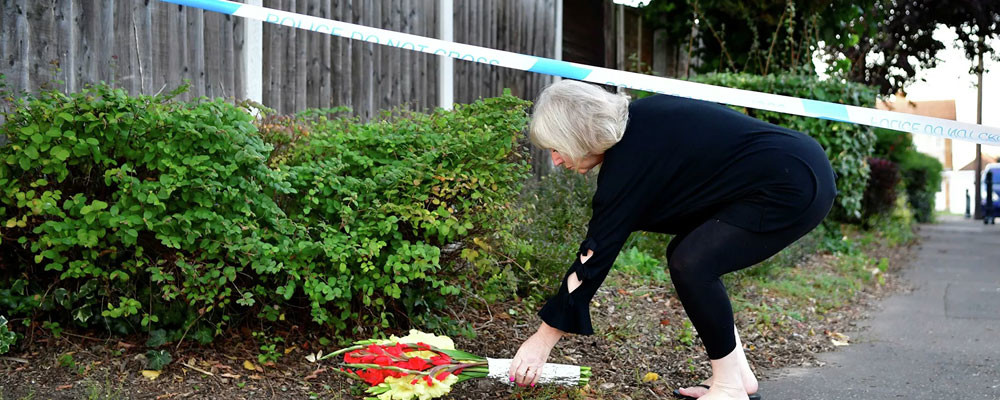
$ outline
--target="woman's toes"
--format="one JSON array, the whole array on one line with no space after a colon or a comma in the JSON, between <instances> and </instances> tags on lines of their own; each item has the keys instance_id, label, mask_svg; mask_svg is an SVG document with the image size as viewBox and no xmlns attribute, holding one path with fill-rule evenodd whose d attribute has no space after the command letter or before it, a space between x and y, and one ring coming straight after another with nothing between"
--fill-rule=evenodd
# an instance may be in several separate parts
<instances>
[{"instance_id":1,"label":"woman's toes","mask_svg":"<svg viewBox=\"0 0 1000 400\"><path fill-rule=\"evenodd\" d=\"M682 388L678 390L682 395L697 398L704 396L709 390L705 388L700 386L695 386L693 387Z\"/></svg>"}]
</instances>

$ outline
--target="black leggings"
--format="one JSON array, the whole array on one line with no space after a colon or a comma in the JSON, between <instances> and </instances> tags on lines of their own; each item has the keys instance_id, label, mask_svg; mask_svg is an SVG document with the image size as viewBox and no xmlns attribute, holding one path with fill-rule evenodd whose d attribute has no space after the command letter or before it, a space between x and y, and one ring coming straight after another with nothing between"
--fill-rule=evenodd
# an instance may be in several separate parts
<instances>
[{"instance_id":1,"label":"black leggings","mask_svg":"<svg viewBox=\"0 0 1000 400\"><path fill-rule=\"evenodd\" d=\"M720 277L724 274L749 267L767 259L809 232L821 222L832 206L832 196L829 201L817 199L792 226L770 232L753 232L727 223L713 217L686 233L675 236L668 245L667 254L670 275L681 303L702 340L710 359L721 359L735 349L734 321L731 303Z\"/></svg>"}]
</instances>

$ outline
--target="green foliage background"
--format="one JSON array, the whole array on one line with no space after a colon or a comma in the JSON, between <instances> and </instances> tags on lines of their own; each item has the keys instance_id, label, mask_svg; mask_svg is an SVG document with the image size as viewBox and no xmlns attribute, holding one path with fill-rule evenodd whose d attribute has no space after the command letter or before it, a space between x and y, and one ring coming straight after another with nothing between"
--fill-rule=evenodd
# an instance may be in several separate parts
<instances>
[{"instance_id":1,"label":"green foliage background","mask_svg":"<svg viewBox=\"0 0 1000 400\"><path fill-rule=\"evenodd\" d=\"M338 333L361 333L410 324L409 317L442 308L446 298L474 285L477 277L498 275L496 263L480 262L482 269L456 269L457 250L480 234L483 246L493 239L484 233L501 230L528 169L517 140L527 120L527 102L508 95L433 113L396 112L367 123L336 117L333 110L316 110L283 119L265 119L260 132L247 109L218 100L177 101L172 98L184 88L164 96L132 96L106 85L97 85L71 95L48 91L10 103L0 133L10 140L0 151L0 312L27 325L46 320L107 329L120 335L141 330L159 332L160 342L189 337L206 343L225 329L253 316L276 324L309 319Z\"/></svg>"}]
</instances>

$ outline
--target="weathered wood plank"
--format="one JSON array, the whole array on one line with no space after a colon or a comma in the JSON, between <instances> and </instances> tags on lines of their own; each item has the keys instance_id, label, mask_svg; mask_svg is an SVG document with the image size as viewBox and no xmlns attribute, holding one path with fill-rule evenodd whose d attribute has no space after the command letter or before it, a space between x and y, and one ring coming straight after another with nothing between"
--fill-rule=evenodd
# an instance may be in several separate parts
<instances>
[{"instance_id":1,"label":"weathered wood plank","mask_svg":"<svg viewBox=\"0 0 1000 400\"><path fill-rule=\"evenodd\" d=\"M318 49L318 59L317 63L318 75L316 78L318 83L317 98L317 102L318 106L323 108L330 107L335 101L333 97L334 90L333 83L332 67L334 50L334 43L332 35L323 35L315 42ZM322 18L337 19L333 14L332 4L331 0L321 0L319 12Z\"/></svg>"},{"instance_id":2,"label":"weathered wood plank","mask_svg":"<svg viewBox=\"0 0 1000 400\"><path fill-rule=\"evenodd\" d=\"M221 33L219 25L223 15L218 13L203 13L203 41L202 45L203 51L202 63L204 64L204 75L202 79L202 85L205 89L205 96L212 98L223 96L224 85L222 76L219 72L223 66L224 48L220 41Z\"/></svg>"},{"instance_id":3,"label":"weathered wood plank","mask_svg":"<svg viewBox=\"0 0 1000 400\"><path fill-rule=\"evenodd\" d=\"M227 97L237 97L238 93L236 90L236 76L235 71L237 68L237 59L235 55L234 17L226 15L220 22L221 36L219 40L219 46L222 47L223 61L223 67L218 71L223 77L222 83L223 85L223 95Z\"/></svg>"},{"instance_id":4,"label":"weathered wood plank","mask_svg":"<svg viewBox=\"0 0 1000 400\"><path fill-rule=\"evenodd\" d=\"M29 75L30 57L31 51L29 38L30 32L30 28L27 15L29 2L26 0L17 0L14 5L11 16L14 20L14 39L10 50L12 50L10 58L11 72L12 76L10 80L14 85L15 90L19 89L30 90L34 89L29 85Z\"/></svg>"},{"instance_id":5,"label":"weathered wood plank","mask_svg":"<svg viewBox=\"0 0 1000 400\"><path fill-rule=\"evenodd\" d=\"M243 100L243 94L246 93L248 74L247 65L243 62L244 54L247 50L247 39L245 31L245 25L248 20L241 18L231 18L233 35L232 52L234 67L232 71L234 76L233 83L234 96L239 100ZM266 42L261 45L267 46Z\"/></svg>"},{"instance_id":6,"label":"weathered wood plank","mask_svg":"<svg viewBox=\"0 0 1000 400\"><path fill-rule=\"evenodd\" d=\"M292 82L294 95L292 105L287 112L292 113L306 108L307 104L308 92L306 86L308 75L308 61L307 57L311 57L308 51L309 36L316 34L311 32L297 29L288 28L295 32L295 52L293 58L296 65L296 73ZM307 14L309 0L297 0L294 7L289 10L302 14Z\"/></svg>"},{"instance_id":7,"label":"weathered wood plank","mask_svg":"<svg viewBox=\"0 0 1000 400\"><path fill-rule=\"evenodd\" d=\"M147 1L141 2L133 2L133 29L137 37L137 43L139 50L137 61L137 67L141 74L140 92L144 94L151 94L154 90L154 74L157 68L154 64L154 49L160 46L154 44L153 35L154 30L153 19L153 11L154 5Z\"/></svg>"},{"instance_id":8,"label":"weathered wood plank","mask_svg":"<svg viewBox=\"0 0 1000 400\"><path fill-rule=\"evenodd\" d=\"M56 29L56 35L55 39L57 52L57 57L61 71L56 78L65 81L60 89L70 92L76 92L76 84L74 71L76 63L75 50L74 23L73 19L74 15L74 1L62 1L57 3L55 11ZM0 54L7 54L4 50L0 49ZM0 26L4 26L3 21L0 21Z\"/></svg>"},{"instance_id":9,"label":"weathered wood plank","mask_svg":"<svg viewBox=\"0 0 1000 400\"><path fill-rule=\"evenodd\" d=\"M131 17L131 5L126 2L118 2L104 7L111 14L111 24L113 36L107 37L103 40L111 43L111 54L112 78L116 86L136 95L140 81L136 65L137 53L137 46L132 28Z\"/></svg>"},{"instance_id":10,"label":"weathered wood plank","mask_svg":"<svg viewBox=\"0 0 1000 400\"><path fill-rule=\"evenodd\" d=\"M206 95L205 78L204 23L204 11L193 7L188 7L186 14L187 16L187 50L186 54L187 60L187 78L191 80L191 85L190 98L194 98Z\"/></svg>"},{"instance_id":11,"label":"weathered wood plank","mask_svg":"<svg viewBox=\"0 0 1000 400\"><path fill-rule=\"evenodd\" d=\"M297 74L299 73L298 64L296 61L297 49L297 39L300 32L296 29L279 25L279 29L283 32L284 39L283 43L285 50L281 63L283 65L282 94L282 99L280 111L283 113L290 113L295 107ZM297 0L286 0L284 9L294 13Z\"/></svg>"}]
</instances>

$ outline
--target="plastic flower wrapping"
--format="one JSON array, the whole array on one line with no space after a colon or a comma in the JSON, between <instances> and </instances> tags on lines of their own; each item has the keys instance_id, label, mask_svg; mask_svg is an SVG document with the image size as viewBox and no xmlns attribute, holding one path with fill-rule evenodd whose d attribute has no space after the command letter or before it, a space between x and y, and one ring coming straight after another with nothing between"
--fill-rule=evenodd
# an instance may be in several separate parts
<instances>
[{"instance_id":1,"label":"plastic flower wrapping","mask_svg":"<svg viewBox=\"0 0 1000 400\"><path fill-rule=\"evenodd\" d=\"M368 340L356 342L351 346L326 355L319 354L310 357L310 362L341 356L340 373L370 385L366 391L370 396L366 400L426 400L438 398L448 394L456 383L475 378L488 378L509 385L508 372L511 360L486 358L455 349L454 342L448 337L411 330L409 335L402 337L393 336L385 340ZM582 386L588 384L591 374L590 368L550 363L543 366L538 382L542 384L555 384L567 386Z\"/></svg>"}]
</instances>

